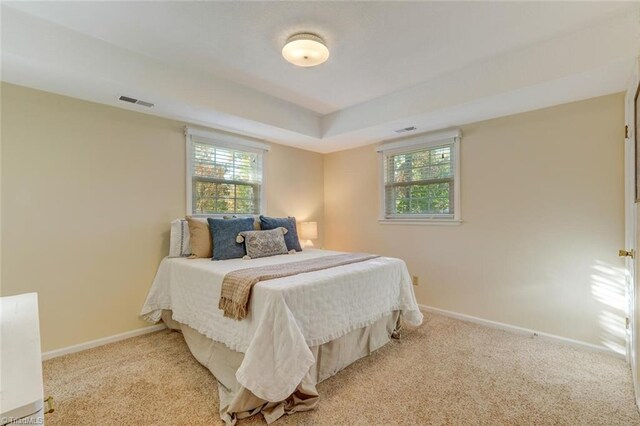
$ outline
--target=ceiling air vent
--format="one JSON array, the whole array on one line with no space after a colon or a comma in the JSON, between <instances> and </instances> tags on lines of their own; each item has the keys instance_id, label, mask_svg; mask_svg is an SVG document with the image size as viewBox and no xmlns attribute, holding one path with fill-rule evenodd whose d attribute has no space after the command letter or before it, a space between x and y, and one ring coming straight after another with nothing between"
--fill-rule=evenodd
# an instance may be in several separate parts
<instances>
[{"instance_id":1,"label":"ceiling air vent","mask_svg":"<svg viewBox=\"0 0 640 426\"><path fill-rule=\"evenodd\" d=\"M154 104L149 102L140 100L133 98L125 96L121 96L120 95L119 100L126 102L139 105L144 106L149 108L154 106Z\"/></svg>"},{"instance_id":2,"label":"ceiling air vent","mask_svg":"<svg viewBox=\"0 0 640 426\"><path fill-rule=\"evenodd\" d=\"M396 133L403 133L413 131L417 129L415 126L410 126L412 127L408 127L400 129L393 131Z\"/></svg>"}]
</instances>

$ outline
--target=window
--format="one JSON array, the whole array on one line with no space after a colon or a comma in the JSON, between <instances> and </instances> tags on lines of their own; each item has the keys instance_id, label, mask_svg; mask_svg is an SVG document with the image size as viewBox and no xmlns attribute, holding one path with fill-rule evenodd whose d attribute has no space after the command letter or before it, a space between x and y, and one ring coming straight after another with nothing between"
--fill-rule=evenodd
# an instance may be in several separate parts
<instances>
[{"instance_id":1,"label":"window","mask_svg":"<svg viewBox=\"0 0 640 426\"><path fill-rule=\"evenodd\" d=\"M192 215L207 215L226 214L253 215L263 213L263 157L268 148L266 145L232 135L195 131L187 128L187 169L188 173L187 192L187 211Z\"/></svg>"},{"instance_id":2,"label":"window","mask_svg":"<svg viewBox=\"0 0 640 426\"><path fill-rule=\"evenodd\" d=\"M383 180L382 191L381 222L460 222L459 181L459 151L460 131L418 136L410 139L381 145L378 150L382 153Z\"/></svg>"}]
</instances>

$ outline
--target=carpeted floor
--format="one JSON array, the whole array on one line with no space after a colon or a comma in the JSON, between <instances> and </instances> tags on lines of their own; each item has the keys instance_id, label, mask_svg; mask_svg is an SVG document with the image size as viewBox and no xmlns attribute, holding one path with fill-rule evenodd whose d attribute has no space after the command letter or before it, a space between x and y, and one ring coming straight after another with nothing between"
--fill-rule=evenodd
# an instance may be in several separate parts
<instances>
[{"instance_id":1,"label":"carpeted floor","mask_svg":"<svg viewBox=\"0 0 640 426\"><path fill-rule=\"evenodd\" d=\"M608 355L575 348L544 340L525 337L440 316L428 314L422 326L404 331L402 340L392 342L369 357L359 361L318 386L321 398L318 410L283 417L276 424L334 425L338 424L361 425L417 424L452 425L640 425L640 417L634 403L630 371L623 360ZM45 418L48 425L189 425L220 424L216 383L212 375L191 356L181 334L165 330L44 362L46 394L55 396L57 410ZM260 415L240 422L241 426L265 423Z\"/></svg>"}]
</instances>

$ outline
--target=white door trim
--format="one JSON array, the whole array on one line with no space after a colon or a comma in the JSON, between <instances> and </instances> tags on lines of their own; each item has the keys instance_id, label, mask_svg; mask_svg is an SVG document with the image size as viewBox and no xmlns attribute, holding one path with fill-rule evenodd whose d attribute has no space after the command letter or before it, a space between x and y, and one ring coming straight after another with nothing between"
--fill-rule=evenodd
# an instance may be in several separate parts
<instances>
[{"instance_id":1,"label":"white door trim","mask_svg":"<svg viewBox=\"0 0 640 426\"><path fill-rule=\"evenodd\" d=\"M625 123L627 130L624 144L625 180L625 249L637 251L637 228L638 210L636 200L636 181L635 138L636 133L635 124L635 100L640 82L640 59L634 68L625 97ZM628 272L626 294L627 292L629 325L627 331L627 360L630 364L637 404L640 408L640 387L638 373L638 347L640 343L637 336L638 330L636 302L639 298L636 275L639 270L638 265L638 257L637 252L635 258L626 258L625 264Z\"/></svg>"}]
</instances>

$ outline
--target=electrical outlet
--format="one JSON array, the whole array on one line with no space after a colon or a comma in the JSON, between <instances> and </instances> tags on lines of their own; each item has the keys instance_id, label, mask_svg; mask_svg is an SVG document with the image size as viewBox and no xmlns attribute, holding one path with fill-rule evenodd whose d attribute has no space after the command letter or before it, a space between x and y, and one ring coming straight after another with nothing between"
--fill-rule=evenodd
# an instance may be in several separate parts
<instances>
[{"instance_id":1,"label":"electrical outlet","mask_svg":"<svg viewBox=\"0 0 640 426\"><path fill-rule=\"evenodd\" d=\"M412 275L412 282L414 286L418 286L419 284L419 277L414 275L413 277Z\"/></svg>"}]
</instances>

